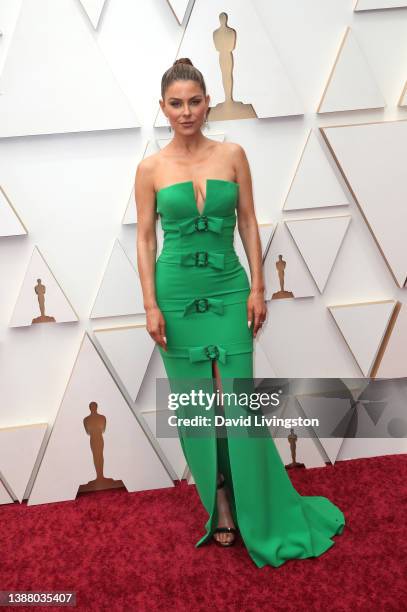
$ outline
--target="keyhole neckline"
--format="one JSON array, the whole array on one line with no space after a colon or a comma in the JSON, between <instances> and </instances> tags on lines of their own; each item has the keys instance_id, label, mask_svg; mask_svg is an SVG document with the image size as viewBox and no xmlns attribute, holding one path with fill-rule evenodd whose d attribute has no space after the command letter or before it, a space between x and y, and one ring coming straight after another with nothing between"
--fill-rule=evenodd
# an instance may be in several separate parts
<instances>
[{"instance_id":1,"label":"keyhole neckline","mask_svg":"<svg viewBox=\"0 0 407 612\"><path fill-rule=\"evenodd\" d=\"M199 209L195 193L195 184L193 180L188 180L174 183L157 190L156 195L168 189L176 187L185 185L185 186L189 185L191 189L191 193L197 215L201 217L205 215L208 199L210 195L210 190L209 188L212 183L220 183L233 184L239 187L239 182L223 179L207 178L205 181L206 190L205 197L203 205L202 213Z\"/></svg>"}]
</instances>

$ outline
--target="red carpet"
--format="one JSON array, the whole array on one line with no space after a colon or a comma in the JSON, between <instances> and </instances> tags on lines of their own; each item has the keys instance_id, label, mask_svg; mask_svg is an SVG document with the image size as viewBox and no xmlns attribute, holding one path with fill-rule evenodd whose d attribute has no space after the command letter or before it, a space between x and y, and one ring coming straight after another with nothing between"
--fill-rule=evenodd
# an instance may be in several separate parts
<instances>
[{"instance_id":1,"label":"red carpet","mask_svg":"<svg viewBox=\"0 0 407 612\"><path fill-rule=\"evenodd\" d=\"M259 569L252 562L240 539L234 547L222 549L211 543L198 549L193 546L203 534L207 517L195 489L184 482L174 488L129 494L124 489L82 494L74 501L28 507L26 503L0 506L0 590L76 590L78 607L65 609L105 611L153 611L161 609L188 611L227 610L306 611L401 611L407 608L407 566L406 562L407 454L338 462L335 466L288 472L293 484L302 495L325 495L342 509L347 521L344 533L334 537L336 544L319 558L289 561L277 569L269 566ZM12 609L51 611L62 608L37 606Z\"/></svg>"}]
</instances>

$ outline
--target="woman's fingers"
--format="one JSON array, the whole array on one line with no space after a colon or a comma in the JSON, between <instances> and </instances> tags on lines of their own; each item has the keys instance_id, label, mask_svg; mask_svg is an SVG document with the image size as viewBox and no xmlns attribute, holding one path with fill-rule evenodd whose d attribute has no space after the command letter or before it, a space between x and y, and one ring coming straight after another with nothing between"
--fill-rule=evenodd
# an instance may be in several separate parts
<instances>
[{"instance_id":1,"label":"woman's fingers","mask_svg":"<svg viewBox=\"0 0 407 612\"><path fill-rule=\"evenodd\" d=\"M259 308L255 309L254 319L255 321L253 333L254 337L256 337L256 335L259 329L261 329L266 317L267 311L265 311L264 307Z\"/></svg>"},{"instance_id":2,"label":"woman's fingers","mask_svg":"<svg viewBox=\"0 0 407 612\"><path fill-rule=\"evenodd\" d=\"M256 337L257 332L260 328L262 319L261 318L261 312L259 311L255 311L254 319L255 321L253 333L254 337Z\"/></svg>"},{"instance_id":3,"label":"woman's fingers","mask_svg":"<svg viewBox=\"0 0 407 612\"><path fill-rule=\"evenodd\" d=\"M166 343L166 339L159 327L156 331L151 331L149 332L152 339L158 344L165 350L167 350Z\"/></svg>"},{"instance_id":4,"label":"woman's fingers","mask_svg":"<svg viewBox=\"0 0 407 612\"><path fill-rule=\"evenodd\" d=\"M165 351L167 350L167 339L165 335L166 331L165 330L165 322L162 322L160 325L160 344Z\"/></svg>"},{"instance_id":5,"label":"woman's fingers","mask_svg":"<svg viewBox=\"0 0 407 612\"><path fill-rule=\"evenodd\" d=\"M148 312L147 318L148 322L147 325L147 330L153 340L158 344L167 352L167 340L165 335L166 329L165 320L160 310L158 309L154 309Z\"/></svg>"},{"instance_id":6,"label":"woman's fingers","mask_svg":"<svg viewBox=\"0 0 407 612\"><path fill-rule=\"evenodd\" d=\"M253 323L253 307L250 305L248 305L247 310L248 328L252 327Z\"/></svg>"}]
</instances>

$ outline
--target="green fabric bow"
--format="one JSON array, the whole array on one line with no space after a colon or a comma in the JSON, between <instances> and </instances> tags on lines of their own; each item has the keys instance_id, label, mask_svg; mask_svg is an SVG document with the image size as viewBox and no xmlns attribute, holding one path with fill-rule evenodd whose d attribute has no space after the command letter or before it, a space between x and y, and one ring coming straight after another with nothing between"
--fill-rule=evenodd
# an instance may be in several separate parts
<instances>
[{"instance_id":1,"label":"green fabric bow","mask_svg":"<svg viewBox=\"0 0 407 612\"><path fill-rule=\"evenodd\" d=\"M226 363L226 358L227 350L219 345L208 345L202 346L192 347L188 349L189 353L189 358L190 362L197 362L217 358L223 363Z\"/></svg>"},{"instance_id":2,"label":"green fabric bow","mask_svg":"<svg viewBox=\"0 0 407 612\"><path fill-rule=\"evenodd\" d=\"M220 234L222 230L223 224L224 219L220 217L208 216L200 216L202 217L191 218L179 223L178 225L181 236L182 235L190 234L196 231L204 231L205 225L207 225L208 231L211 231Z\"/></svg>"},{"instance_id":3,"label":"green fabric bow","mask_svg":"<svg viewBox=\"0 0 407 612\"><path fill-rule=\"evenodd\" d=\"M224 312L224 303L222 299L214 298L197 298L190 301L185 307L183 317L194 312L204 312L210 308L214 312L222 316ZM205 308L204 300L206 300L208 307L209 308ZM200 302L197 309L196 301Z\"/></svg>"},{"instance_id":4,"label":"green fabric bow","mask_svg":"<svg viewBox=\"0 0 407 612\"><path fill-rule=\"evenodd\" d=\"M198 259L201 263L197 263L197 267L206 267L206 265L209 265L215 268L222 269L224 268L224 253L207 252L207 263L208 264L204 264L203 256L199 255ZM191 252L187 253L182 253L181 258L180 264L188 266L195 265L195 252Z\"/></svg>"}]
</instances>

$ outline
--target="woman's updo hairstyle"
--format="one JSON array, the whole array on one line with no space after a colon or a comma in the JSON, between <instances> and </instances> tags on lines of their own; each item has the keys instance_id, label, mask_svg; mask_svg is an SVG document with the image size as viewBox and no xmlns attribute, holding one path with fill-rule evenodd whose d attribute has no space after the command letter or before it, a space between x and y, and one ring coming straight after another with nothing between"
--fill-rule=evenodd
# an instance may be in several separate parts
<instances>
[{"instance_id":1,"label":"woman's updo hairstyle","mask_svg":"<svg viewBox=\"0 0 407 612\"><path fill-rule=\"evenodd\" d=\"M164 99L166 90L173 81L180 80L192 80L198 82L205 96L206 94L206 85L202 74L193 64L189 58L181 58L176 60L170 68L163 74L161 82L161 94L163 101Z\"/></svg>"}]
</instances>

